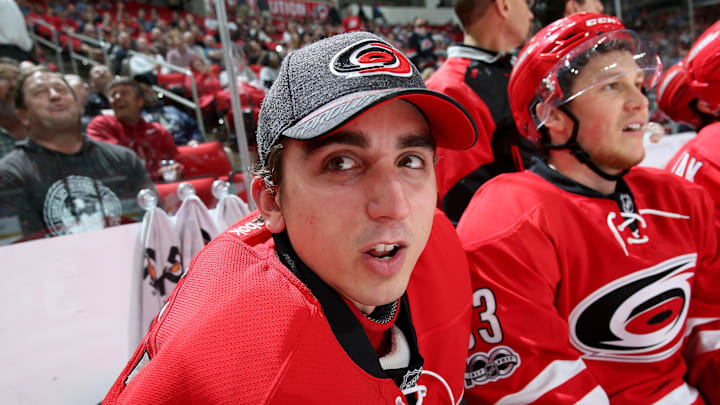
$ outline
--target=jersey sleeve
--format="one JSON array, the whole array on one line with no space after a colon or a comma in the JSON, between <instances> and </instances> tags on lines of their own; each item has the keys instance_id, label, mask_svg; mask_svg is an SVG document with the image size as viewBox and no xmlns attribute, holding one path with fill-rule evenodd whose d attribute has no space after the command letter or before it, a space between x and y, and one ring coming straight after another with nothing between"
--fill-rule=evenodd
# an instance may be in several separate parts
<instances>
[{"instance_id":1,"label":"jersey sleeve","mask_svg":"<svg viewBox=\"0 0 720 405\"><path fill-rule=\"evenodd\" d=\"M720 297L717 288L720 283L720 244L717 239L720 231L717 226L717 220L712 227L712 217L717 215L713 210L714 203L709 196L703 193L697 200L702 202L700 212L694 214L703 220L696 221L699 251L695 277L692 289L692 294L685 334L687 338L685 349L685 357L688 367L687 381L699 390L707 403L714 404L720 404L720 337Z\"/></svg>"},{"instance_id":2,"label":"jersey sleeve","mask_svg":"<svg viewBox=\"0 0 720 405\"><path fill-rule=\"evenodd\" d=\"M709 150L696 143L701 139L693 139L687 143L671 158L666 167L666 169L680 177L681 177L702 187L708 192L714 201L715 217L716 222L720 221L720 157L708 156L708 152L716 154L715 148ZM720 136L720 133L714 133L713 136Z\"/></svg>"},{"instance_id":3,"label":"jersey sleeve","mask_svg":"<svg viewBox=\"0 0 720 405\"><path fill-rule=\"evenodd\" d=\"M466 400L469 405L489 403L510 404L541 404L608 403L607 395L587 368L579 353L570 343L568 323L555 309L556 289L561 273L553 243L542 230L529 219L533 213L529 212L515 224L502 233L483 240L475 240L473 230L482 225L482 216L470 215L470 223L464 218L457 230L468 254L473 288L472 329L465 375Z\"/></svg>"}]
</instances>

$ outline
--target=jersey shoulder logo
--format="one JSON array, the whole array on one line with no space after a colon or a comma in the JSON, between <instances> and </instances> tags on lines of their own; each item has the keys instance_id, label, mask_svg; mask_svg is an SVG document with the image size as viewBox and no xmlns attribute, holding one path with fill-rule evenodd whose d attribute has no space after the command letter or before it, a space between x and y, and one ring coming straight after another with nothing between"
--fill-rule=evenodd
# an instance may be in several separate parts
<instances>
[{"instance_id":1,"label":"jersey shoulder logo","mask_svg":"<svg viewBox=\"0 0 720 405\"><path fill-rule=\"evenodd\" d=\"M413 72L411 64L405 55L387 43L375 40L364 40L356 43L344 49L338 53L331 59L329 67L331 72L335 75L348 78L375 75L388 75L406 77L412 76Z\"/></svg>"},{"instance_id":2,"label":"jersey shoulder logo","mask_svg":"<svg viewBox=\"0 0 720 405\"><path fill-rule=\"evenodd\" d=\"M489 353L477 352L468 357L466 366L465 377L465 388L469 389L477 385L482 385L503 378L510 377L520 364L520 356L510 348L506 346L498 346L491 349Z\"/></svg>"},{"instance_id":3,"label":"jersey shoulder logo","mask_svg":"<svg viewBox=\"0 0 720 405\"><path fill-rule=\"evenodd\" d=\"M671 172L691 182L694 182L695 177L700 169L703 167L704 162L693 157L687 152L684 152L680 159L676 161L671 170Z\"/></svg>"},{"instance_id":4,"label":"jersey shoulder logo","mask_svg":"<svg viewBox=\"0 0 720 405\"><path fill-rule=\"evenodd\" d=\"M600 288L581 301L572 311L569 318L570 336L572 344L590 359L597 360L627 362L654 362L668 358L679 349L682 343L682 336L689 307L691 292L691 284L698 254L687 254L672 258L652 267L641 270L614 281Z\"/></svg>"}]
</instances>

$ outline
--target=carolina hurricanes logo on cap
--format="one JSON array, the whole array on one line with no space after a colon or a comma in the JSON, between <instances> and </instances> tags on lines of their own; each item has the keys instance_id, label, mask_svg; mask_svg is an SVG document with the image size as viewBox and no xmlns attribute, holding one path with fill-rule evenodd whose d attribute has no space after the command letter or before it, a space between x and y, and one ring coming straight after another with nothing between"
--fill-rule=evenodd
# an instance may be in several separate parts
<instances>
[{"instance_id":1,"label":"carolina hurricanes logo on cap","mask_svg":"<svg viewBox=\"0 0 720 405\"><path fill-rule=\"evenodd\" d=\"M375 40L365 40L356 43L344 49L335 55L330 62L330 69L333 74L346 77L354 77L376 75L389 75L405 77L409 77L413 75L412 65L404 55L399 51L386 43Z\"/></svg>"},{"instance_id":2,"label":"carolina hurricanes logo on cap","mask_svg":"<svg viewBox=\"0 0 720 405\"><path fill-rule=\"evenodd\" d=\"M650 362L662 360L672 355L680 347L682 334L688 312L691 290L691 286L697 254L689 254L670 259L657 265L614 281L602 287L586 298L570 313L569 322L572 344L585 353L586 357L598 360L632 362Z\"/></svg>"}]
</instances>

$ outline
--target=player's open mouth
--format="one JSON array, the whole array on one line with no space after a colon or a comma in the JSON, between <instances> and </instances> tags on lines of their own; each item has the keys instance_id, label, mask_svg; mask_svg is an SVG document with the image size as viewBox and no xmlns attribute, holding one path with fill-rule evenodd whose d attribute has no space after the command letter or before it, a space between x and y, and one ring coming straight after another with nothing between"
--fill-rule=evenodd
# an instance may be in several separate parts
<instances>
[{"instance_id":1,"label":"player's open mouth","mask_svg":"<svg viewBox=\"0 0 720 405\"><path fill-rule=\"evenodd\" d=\"M628 131L630 132L639 131L642 129L643 125L639 123L633 123L623 128L623 131Z\"/></svg>"},{"instance_id":2,"label":"player's open mouth","mask_svg":"<svg viewBox=\"0 0 720 405\"><path fill-rule=\"evenodd\" d=\"M400 249L400 244L389 244L379 243L369 250L366 253L380 260L388 260L395 256L395 255Z\"/></svg>"}]
</instances>

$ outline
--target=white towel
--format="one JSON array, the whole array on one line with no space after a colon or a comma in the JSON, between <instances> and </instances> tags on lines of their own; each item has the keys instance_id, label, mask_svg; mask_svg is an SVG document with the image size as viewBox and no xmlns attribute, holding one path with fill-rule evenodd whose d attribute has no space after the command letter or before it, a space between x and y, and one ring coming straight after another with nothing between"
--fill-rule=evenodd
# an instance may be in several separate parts
<instances>
[{"instance_id":1,"label":"white towel","mask_svg":"<svg viewBox=\"0 0 720 405\"><path fill-rule=\"evenodd\" d=\"M176 222L175 229L180 238L181 246L182 262L186 270L190 263L192 257L214 238L218 235L217 227L207 208L200 198L194 194L184 199L175 217Z\"/></svg>"},{"instance_id":2,"label":"white towel","mask_svg":"<svg viewBox=\"0 0 720 405\"><path fill-rule=\"evenodd\" d=\"M218 202L215 211L215 220L218 230L224 230L226 229L251 213L248 204L236 195L232 194L225 194Z\"/></svg>"},{"instance_id":3,"label":"white towel","mask_svg":"<svg viewBox=\"0 0 720 405\"><path fill-rule=\"evenodd\" d=\"M162 209L155 207L144 215L140 230L143 243L142 281L140 330L144 334L183 274L180 250L180 239L173 226L171 220Z\"/></svg>"}]
</instances>

